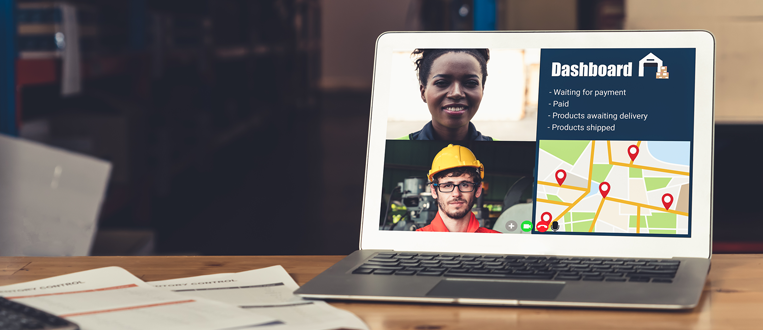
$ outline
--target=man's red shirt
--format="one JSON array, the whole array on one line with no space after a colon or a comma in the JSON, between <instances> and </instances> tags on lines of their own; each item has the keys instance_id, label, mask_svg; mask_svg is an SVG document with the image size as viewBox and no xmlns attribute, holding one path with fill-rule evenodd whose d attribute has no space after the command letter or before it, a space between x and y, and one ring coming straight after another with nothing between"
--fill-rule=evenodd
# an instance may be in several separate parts
<instances>
[{"instance_id":1,"label":"man's red shirt","mask_svg":"<svg viewBox=\"0 0 763 330\"><path fill-rule=\"evenodd\" d=\"M438 212L432 222L428 225L422 228L417 229L416 231L439 232L450 232L446 226L443 221ZM476 218L473 213L470 212L470 217L468 226L466 232L471 233L501 233L497 231L479 226L479 222Z\"/></svg>"}]
</instances>

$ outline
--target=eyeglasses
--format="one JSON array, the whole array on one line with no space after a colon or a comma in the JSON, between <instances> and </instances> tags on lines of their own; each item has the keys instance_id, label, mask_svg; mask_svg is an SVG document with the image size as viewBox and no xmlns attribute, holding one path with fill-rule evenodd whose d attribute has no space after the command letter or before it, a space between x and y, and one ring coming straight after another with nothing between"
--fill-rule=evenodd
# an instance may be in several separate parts
<instances>
[{"instance_id":1,"label":"eyeglasses","mask_svg":"<svg viewBox=\"0 0 763 330\"><path fill-rule=\"evenodd\" d=\"M453 192L456 186L457 186L460 192L473 192L477 183L469 182L462 182L456 185L452 183L442 183L440 184L434 183L433 186L437 187L439 192L448 193Z\"/></svg>"}]
</instances>

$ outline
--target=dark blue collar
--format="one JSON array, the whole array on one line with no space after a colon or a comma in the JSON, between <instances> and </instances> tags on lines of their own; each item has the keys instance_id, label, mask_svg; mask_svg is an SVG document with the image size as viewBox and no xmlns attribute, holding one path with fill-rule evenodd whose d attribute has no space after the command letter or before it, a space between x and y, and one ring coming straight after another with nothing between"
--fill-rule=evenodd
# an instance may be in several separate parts
<instances>
[{"instance_id":1,"label":"dark blue collar","mask_svg":"<svg viewBox=\"0 0 763 330\"><path fill-rule=\"evenodd\" d=\"M409 134L409 140L436 140L434 133L435 132L431 121L430 120L420 131ZM494 141L491 137L483 135L478 131L476 129L473 123L469 122L467 137L467 141Z\"/></svg>"}]
</instances>

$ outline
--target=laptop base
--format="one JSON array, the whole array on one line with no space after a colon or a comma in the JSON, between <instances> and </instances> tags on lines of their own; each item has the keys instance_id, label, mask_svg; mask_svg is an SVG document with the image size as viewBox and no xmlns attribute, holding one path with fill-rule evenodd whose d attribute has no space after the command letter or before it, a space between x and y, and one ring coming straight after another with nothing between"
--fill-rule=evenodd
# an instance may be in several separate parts
<instances>
[{"instance_id":1,"label":"laptop base","mask_svg":"<svg viewBox=\"0 0 763 330\"><path fill-rule=\"evenodd\" d=\"M352 274L354 270L379 253L391 252L387 250L358 250L319 275L299 289L295 293L305 298L324 299L438 303L473 305L586 307L682 310L694 308L698 303L710 264L710 260L698 258L683 258L665 259L681 261L681 265L671 283L534 280L466 278L457 278L434 276L413 276L362 274Z\"/></svg>"}]
</instances>

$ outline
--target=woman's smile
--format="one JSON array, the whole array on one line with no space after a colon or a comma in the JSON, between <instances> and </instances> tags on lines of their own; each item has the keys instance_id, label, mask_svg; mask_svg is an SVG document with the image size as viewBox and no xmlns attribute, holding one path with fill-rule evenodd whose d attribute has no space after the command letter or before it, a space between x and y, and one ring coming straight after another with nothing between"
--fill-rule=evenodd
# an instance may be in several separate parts
<instances>
[{"instance_id":1,"label":"woman's smile","mask_svg":"<svg viewBox=\"0 0 763 330\"><path fill-rule=\"evenodd\" d=\"M460 116L467 112L469 108L467 105L447 105L442 107L442 110L450 115L455 115Z\"/></svg>"}]
</instances>

